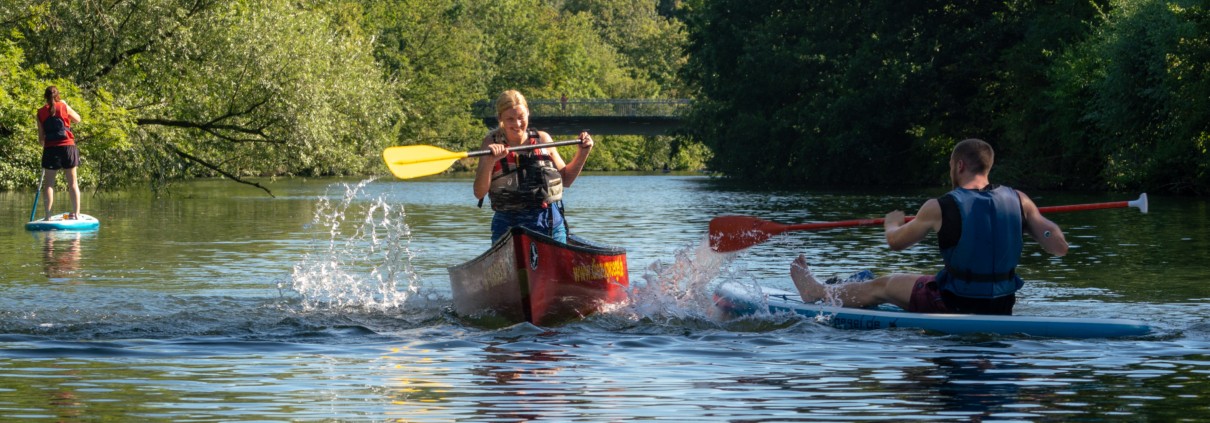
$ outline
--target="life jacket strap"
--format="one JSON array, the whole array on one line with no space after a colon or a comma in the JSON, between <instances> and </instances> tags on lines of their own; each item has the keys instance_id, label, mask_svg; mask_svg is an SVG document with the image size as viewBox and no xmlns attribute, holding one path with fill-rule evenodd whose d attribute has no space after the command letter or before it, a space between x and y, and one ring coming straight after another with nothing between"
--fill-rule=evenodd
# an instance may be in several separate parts
<instances>
[{"instance_id":1,"label":"life jacket strap","mask_svg":"<svg viewBox=\"0 0 1210 423\"><path fill-rule=\"evenodd\" d=\"M1005 281L1014 279L1016 277L1015 268L1006 273L987 274L985 273L975 273L969 270L962 270L956 269L949 265L945 265L945 269L949 274L958 279L968 282L984 282L988 283Z\"/></svg>"}]
</instances>

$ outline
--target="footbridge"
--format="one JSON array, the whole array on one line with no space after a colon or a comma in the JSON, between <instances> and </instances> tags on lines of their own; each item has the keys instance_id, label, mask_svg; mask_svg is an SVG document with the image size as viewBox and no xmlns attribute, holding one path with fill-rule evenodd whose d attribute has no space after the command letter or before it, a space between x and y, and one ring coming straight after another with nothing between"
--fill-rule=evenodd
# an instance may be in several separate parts
<instances>
[{"instance_id":1,"label":"footbridge","mask_svg":"<svg viewBox=\"0 0 1210 423\"><path fill-rule=\"evenodd\" d=\"M550 100L541 99L528 101L530 112L530 127L556 135L573 135L585 130L598 135L670 135L679 129L684 123L691 101L687 99L604 99ZM498 126L494 103L482 100L474 105L476 114L489 129Z\"/></svg>"}]
</instances>

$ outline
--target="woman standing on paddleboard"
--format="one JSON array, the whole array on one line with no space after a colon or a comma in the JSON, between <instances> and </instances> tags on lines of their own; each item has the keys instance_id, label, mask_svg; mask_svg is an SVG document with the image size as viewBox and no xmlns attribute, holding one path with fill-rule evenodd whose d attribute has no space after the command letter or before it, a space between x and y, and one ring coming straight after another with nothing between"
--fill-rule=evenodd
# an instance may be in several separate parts
<instances>
[{"instance_id":1,"label":"woman standing on paddleboard","mask_svg":"<svg viewBox=\"0 0 1210 423\"><path fill-rule=\"evenodd\" d=\"M58 170L64 171L70 199L72 203L72 211L66 219L77 219L80 213L79 192L76 169L80 162L79 152L70 126L81 121L80 115L61 99L59 91L56 86L48 86L44 93L45 105L37 111L38 139L43 148L41 163L43 169L42 194L45 199L45 219L49 220L52 211L55 180Z\"/></svg>"},{"instance_id":2,"label":"woman standing on paddleboard","mask_svg":"<svg viewBox=\"0 0 1210 423\"><path fill-rule=\"evenodd\" d=\"M484 196L489 196L494 213L491 226L493 243L514 226L522 226L549 236L560 242L566 243L567 231L561 207L562 188L570 187L580 173L593 146L593 140L587 132L581 132L579 148L570 163L565 163L554 147L511 152L505 149L522 145L552 143L549 133L529 129L529 109L524 96L516 90L507 90L497 98L496 107L499 126L487 134L483 141L483 149L491 149L492 155L480 159L474 183L474 195L482 202Z\"/></svg>"}]
</instances>

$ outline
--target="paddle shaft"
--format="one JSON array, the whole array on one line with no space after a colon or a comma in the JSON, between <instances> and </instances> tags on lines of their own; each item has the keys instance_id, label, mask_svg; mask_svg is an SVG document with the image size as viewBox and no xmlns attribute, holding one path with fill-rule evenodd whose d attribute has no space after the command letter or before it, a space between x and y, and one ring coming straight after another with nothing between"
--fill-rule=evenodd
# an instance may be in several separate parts
<instances>
[{"instance_id":1,"label":"paddle shaft","mask_svg":"<svg viewBox=\"0 0 1210 423\"><path fill-rule=\"evenodd\" d=\"M505 148L509 152L522 151L550 147L556 147L570 145L580 144L581 140L575 139L577 140L570 140L547 143L524 145ZM491 150L475 150L467 153L467 157L476 157L492 154Z\"/></svg>"},{"instance_id":2,"label":"paddle shaft","mask_svg":"<svg viewBox=\"0 0 1210 423\"><path fill-rule=\"evenodd\" d=\"M36 216L37 207L39 199L40 193L42 191L43 185L45 178L45 171L42 172L44 173L40 176L37 191L36 191L32 209L31 208L31 212L29 221L34 221Z\"/></svg>"},{"instance_id":3,"label":"paddle shaft","mask_svg":"<svg viewBox=\"0 0 1210 423\"><path fill-rule=\"evenodd\" d=\"M811 230L843 227L868 226L881 225L885 223L885 218L872 218L870 219L857 219L840 221L809 223L786 225L784 229L786 231ZM1125 208L1135 206L1131 201L1118 201L1112 202L1054 206L1039 207L1038 209L1042 214L1116 208ZM914 220L915 216L905 216L904 223Z\"/></svg>"},{"instance_id":4,"label":"paddle shaft","mask_svg":"<svg viewBox=\"0 0 1210 423\"><path fill-rule=\"evenodd\" d=\"M883 225L886 218L874 218L786 225L749 216L734 215L717 217L711 220L709 228L709 237L712 250L720 252L737 251L748 248L765 241L774 236L785 232L861 226ZM1115 208L1137 207L1143 214L1148 212L1147 196L1144 192L1137 200L1057 206L1039 207L1039 213L1050 213ZM914 220L914 216L905 216L904 222Z\"/></svg>"},{"instance_id":5,"label":"paddle shaft","mask_svg":"<svg viewBox=\"0 0 1210 423\"><path fill-rule=\"evenodd\" d=\"M446 170L459 160L470 157L487 156L491 154L491 149L464 152L455 152L428 145L391 146L383 150L383 159L391 173L396 177L402 179L408 179L436 174ZM549 143L525 145L505 148L510 152L560 146L579 144L581 140L568 140Z\"/></svg>"}]
</instances>

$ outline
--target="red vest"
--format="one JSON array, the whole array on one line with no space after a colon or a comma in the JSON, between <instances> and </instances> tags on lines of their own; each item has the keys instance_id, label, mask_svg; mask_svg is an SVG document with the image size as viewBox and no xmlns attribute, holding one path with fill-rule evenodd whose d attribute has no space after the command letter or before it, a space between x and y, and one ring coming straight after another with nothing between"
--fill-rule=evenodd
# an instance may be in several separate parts
<instances>
[{"instance_id":1,"label":"red vest","mask_svg":"<svg viewBox=\"0 0 1210 423\"><path fill-rule=\"evenodd\" d=\"M50 106L44 106L37 111L37 118L40 123L46 141L43 147L51 147L75 145L75 139L74 135L70 129L71 125L71 120L65 103L61 102L56 102L57 116L52 116L50 110ZM50 133L58 127L58 123L50 120L55 118L61 120L63 128L63 134Z\"/></svg>"}]
</instances>

